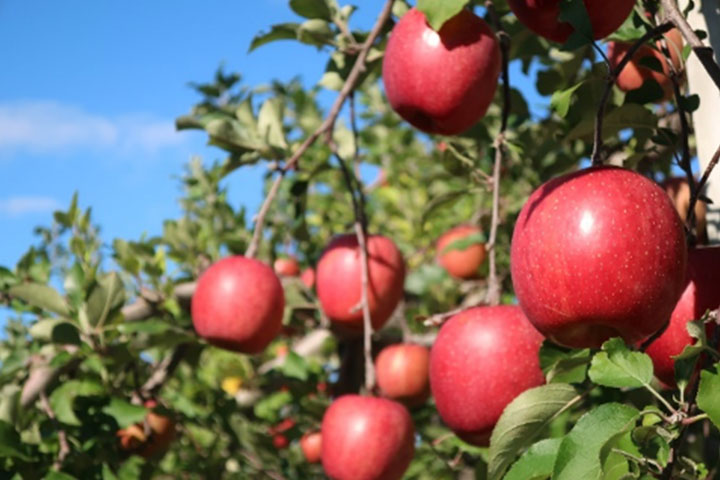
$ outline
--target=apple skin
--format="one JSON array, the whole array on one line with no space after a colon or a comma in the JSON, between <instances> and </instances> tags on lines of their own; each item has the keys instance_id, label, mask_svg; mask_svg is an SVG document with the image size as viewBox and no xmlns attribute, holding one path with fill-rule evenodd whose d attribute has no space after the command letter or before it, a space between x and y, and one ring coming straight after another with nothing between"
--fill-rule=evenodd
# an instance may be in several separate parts
<instances>
[{"instance_id":1,"label":"apple skin","mask_svg":"<svg viewBox=\"0 0 720 480\"><path fill-rule=\"evenodd\" d=\"M448 246L454 242L475 234L479 234L483 232L477 227L469 225L461 225L450 230L441 236L437 243L437 262L452 276L459 279L469 279L478 277L478 270L486 258L487 254L486 248L484 244L475 244L463 250L453 250L443 254L443 250Z\"/></svg>"},{"instance_id":2,"label":"apple skin","mask_svg":"<svg viewBox=\"0 0 720 480\"><path fill-rule=\"evenodd\" d=\"M196 290L192 299L191 311L195 332L210 343L224 349L250 354L262 351L277 335L281 330L284 307L284 295L282 286L277 276L267 265L259 261L239 256L232 256L220 260L209 267L198 280Z\"/></svg>"},{"instance_id":3,"label":"apple skin","mask_svg":"<svg viewBox=\"0 0 720 480\"><path fill-rule=\"evenodd\" d=\"M652 358L656 377L668 387L676 387L673 356L682 353L685 347L694 344L695 340L689 334L686 329L686 323L702 318L706 311L717 309L720 304L720 247L690 249L688 256L687 277L685 290L672 313L668 328L647 348L646 353ZM712 329L708 328L708 333L712 335Z\"/></svg>"},{"instance_id":4,"label":"apple skin","mask_svg":"<svg viewBox=\"0 0 720 480\"><path fill-rule=\"evenodd\" d=\"M520 22L535 33L552 41L564 43L573 32L573 28L569 23L561 22L557 19L560 13L560 0L508 0L508 4ZM595 40L601 39L616 31L624 22L632 11L636 0L583 0L591 21Z\"/></svg>"},{"instance_id":5,"label":"apple skin","mask_svg":"<svg viewBox=\"0 0 720 480\"><path fill-rule=\"evenodd\" d=\"M497 38L485 21L465 9L445 23L439 32L435 32L427 23L423 13L413 8L402 17L392 30L383 61L383 79L388 99L393 109L403 118L418 129L428 133L454 135L464 132L484 116L494 96L501 67L501 58Z\"/></svg>"},{"instance_id":6,"label":"apple skin","mask_svg":"<svg viewBox=\"0 0 720 480\"><path fill-rule=\"evenodd\" d=\"M623 91L628 92L642 87L646 80L653 79L659 84L665 93L663 100L667 100L673 96L673 85L670 76L670 70L667 60L661 50L662 42L658 41L657 46L658 50L654 49L649 46L642 46L634 55L631 61L623 68L616 81L616 85ZM672 29L664 35L666 40L672 63L675 69L679 70L682 66L681 54L683 47L683 38L678 29ZM608 42L608 59L612 68L616 68L633 45L622 42ZM640 60L646 57L655 57L660 63L663 73L656 71L641 64Z\"/></svg>"},{"instance_id":7,"label":"apple skin","mask_svg":"<svg viewBox=\"0 0 720 480\"><path fill-rule=\"evenodd\" d=\"M309 267L301 272L300 280L308 289L312 289L315 283L315 272L313 268Z\"/></svg>"},{"instance_id":8,"label":"apple skin","mask_svg":"<svg viewBox=\"0 0 720 480\"><path fill-rule=\"evenodd\" d=\"M274 270L277 275L281 277L293 277L298 276L300 271L298 262L295 258L291 257L281 258L276 259L273 265Z\"/></svg>"},{"instance_id":9,"label":"apple skin","mask_svg":"<svg viewBox=\"0 0 720 480\"><path fill-rule=\"evenodd\" d=\"M553 179L544 184L531 195L517 219L511 246L511 273L517 299L527 317L541 333L561 345L578 348L599 348L608 338L620 336L630 345L648 337L664 326L683 290L687 255L684 229L675 209L667 195L657 184L637 173L617 167L593 167Z\"/></svg>"},{"instance_id":10,"label":"apple skin","mask_svg":"<svg viewBox=\"0 0 720 480\"><path fill-rule=\"evenodd\" d=\"M691 191L687 179L682 177L671 177L662 182L661 185L671 198L682 221L685 223L687 219L687 215L691 198ZM698 244L706 244L708 239L706 230L707 222L706 216L707 212L707 208L705 203L701 201L697 201L695 207L696 233Z\"/></svg>"},{"instance_id":11,"label":"apple skin","mask_svg":"<svg viewBox=\"0 0 720 480\"><path fill-rule=\"evenodd\" d=\"M354 395L344 395L335 400L325 412L322 423L322 463L327 476L337 480L397 480L402 477L414 454L414 429L410 415L404 406L392 400Z\"/></svg>"},{"instance_id":12,"label":"apple skin","mask_svg":"<svg viewBox=\"0 0 720 480\"><path fill-rule=\"evenodd\" d=\"M322 453L322 434L319 432L309 432L302 436L299 443L302 451L308 463L318 463L321 461Z\"/></svg>"},{"instance_id":13,"label":"apple skin","mask_svg":"<svg viewBox=\"0 0 720 480\"><path fill-rule=\"evenodd\" d=\"M361 254L355 234L346 234L334 238L326 249L317 265L316 288L320 304L330 320L348 327L363 330L363 314L361 309L357 308L361 301L362 289L362 269ZM374 330L379 330L387 321L403 296L405 272L404 261L401 254L390 238L378 235L369 235L367 239L369 280L369 307Z\"/></svg>"},{"instance_id":14,"label":"apple skin","mask_svg":"<svg viewBox=\"0 0 720 480\"><path fill-rule=\"evenodd\" d=\"M431 350L430 369L431 388L440 417L458 436L467 442L479 446L487 446L493 429L506 406L522 392L545 383L538 356L543 337L529 322L519 307L515 306L472 307L454 316L443 325Z\"/></svg>"},{"instance_id":15,"label":"apple skin","mask_svg":"<svg viewBox=\"0 0 720 480\"><path fill-rule=\"evenodd\" d=\"M429 366L430 352L425 346L411 344L396 344L384 348L376 358L375 364L377 383L383 396L400 402L409 407L413 407L423 404L429 396Z\"/></svg>"}]
</instances>

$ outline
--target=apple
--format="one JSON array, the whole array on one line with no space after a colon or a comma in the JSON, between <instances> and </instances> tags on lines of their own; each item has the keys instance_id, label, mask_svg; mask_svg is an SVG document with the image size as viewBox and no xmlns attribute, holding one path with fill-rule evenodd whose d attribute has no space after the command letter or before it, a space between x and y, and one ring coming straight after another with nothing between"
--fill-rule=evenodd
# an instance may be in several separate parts
<instances>
[{"instance_id":1,"label":"apple","mask_svg":"<svg viewBox=\"0 0 720 480\"><path fill-rule=\"evenodd\" d=\"M652 358L656 377L669 387L675 387L674 361L672 357L681 353L686 346L692 345L695 341L687 332L686 325L690 321L700 319L709 310L716 310L720 305L720 247L709 247L705 248L690 249L688 256L687 277L685 290L672 313L668 328L647 348L646 353Z\"/></svg>"},{"instance_id":2,"label":"apple","mask_svg":"<svg viewBox=\"0 0 720 480\"><path fill-rule=\"evenodd\" d=\"M423 404L429 396L429 362L430 354L428 349L424 346L411 344L396 344L384 348L376 358L375 364L377 383L383 396L393 399L411 407Z\"/></svg>"},{"instance_id":3,"label":"apple","mask_svg":"<svg viewBox=\"0 0 720 480\"><path fill-rule=\"evenodd\" d=\"M558 21L561 0L508 0L508 4L520 22L537 34L555 42L564 43L573 32L573 27L568 23ZM631 13L635 4L635 0L584 0L594 35L594 39L601 39L611 34L621 26Z\"/></svg>"},{"instance_id":4,"label":"apple","mask_svg":"<svg viewBox=\"0 0 720 480\"><path fill-rule=\"evenodd\" d=\"M630 345L650 336L664 326L683 290L687 255L683 225L667 194L656 184L644 176L626 169L606 166L590 168L556 178L544 184L531 195L517 219L511 245L511 275L518 301L530 321L545 336L562 345L579 348L598 348L610 337L621 337Z\"/></svg>"},{"instance_id":5,"label":"apple","mask_svg":"<svg viewBox=\"0 0 720 480\"><path fill-rule=\"evenodd\" d=\"M455 315L442 326L431 351L430 366L430 385L440 417L458 436L467 442L479 446L487 446L493 429L506 406L516 397L526 390L544 384L545 379L539 364L539 350L544 337L532 326L518 306L496 306L491 307L474 307Z\"/></svg>"},{"instance_id":6,"label":"apple","mask_svg":"<svg viewBox=\"0 0 720 480\"><path fill-rule=\"evenodd\" d=\"M146 414L145 421L149 428L149 436L146 435L144 425L140 423L133 424L124 429L118 430L117 435L120 440L121 448L138 454L145 458L159 456L165 453L168 449L175 436L175 423L168 417L150 411ZM152 409L157 406L157 402L153 400L149 400L144 403L145 407Z\"/></svg>"},{"instance_id":7,"label":"apple","mask_svg":"<svg viewBox=\"0 0 720 480\"><path fill-rule=\"evenodd\" d=\"M267 265L259 261L241 256L232 256L220 260L209 267L198 280L196 289L192 299L191 314L196 332L210 343L219 347L243 353L259 353L274 339L281 329L284 307L284 295L282 286L277 276Z\"/></svg>"},{"instance_id":8,"label":"apple","mask_svg":"<svg viewBox=\"0 0 720 480\"><path fill-rule=\"evenodd\" d=\"M687 219L687 215L691 198L691 193L689 185L686 178L680 177L672 177L666 179L661 185L666 191L672 200L681 219L685 223ZM703 244L707 243L707 235L706 231L707 219L706 221L707 208L705 203L701 201L697 201L695 205L696 233L698 243Z\"/></svg>"},{"instance_id":9,"label":"apple","mask_svg":"<svg viewBox=\"0 0 720 480\"><path fill-rule=\"evenodd\" d=\"M335 400L325 412L322 422L322 464L327 475L336 480L396 480L402 477L414 454L414 429L410 415L404 406L392 400L354 395L344 395Z\"/></svg>"},{"instance_id":10,"label":"apple","mask_svg":"<svg viewBox=\"0 0 720 480\"><path fill-rule=\"evenodd\" d=\"M356 329L363 329L363 313L360 307L362 291L362 269L361 254L357 239L353 233L335 237L324 251L317 266L317 282L316 287L319 301L323 310L331 321ZM378 331L387 321L403 296L405 269L403 257L390 238L378 235L368 235L367 240L369 280L368 297L373 329Z\"/></svg>"},{"instance_id":11,"label":"apple","mask_svg":"<svg viewBox=\"0 0 720 480\"><path fill-rule=\"evenodd\" d=\"M414 7L402 17L392 30L384 56L382 76L388 99L393 109L403 118L417 128L428 133L455 135L463 132L471 127L484 116L494 96L501 67L501 59L498 41L489 26L481 19L466 8L449 20L436 32L428 25L424 14Z\"/></svg>"},{"instance_id":12,"label":"apple","mask_svg":"<svg viewBox=\"0 0 720 480\"><path fill-rule=\"evenodd\" d=\"M303 435L300 440L300 447L308 463L317 463L321 461L322 447L322 434L319 432L310 432Z\"/></svg>"},{"instance_id":13,"label":"apple","mask_svg":"<svg viewBox=\"0 0 720 480\"><path fill-rule=\"evenodd\" d=\"M477 227L469 225L461 225L450 230L441 236L437 243L437 260L440 265L446 269L451 276L460 279L470 279L478 276L478 270L486 258L487 253L485 245L476 243L462 250L450 250L446 252L445 249L455 242L473 235L479 235L483 232Z\"/></svg>"},{"instance_id":14,"label":"apple","mask_svg":"<svg viewBox=\"0 0 720 480\"><path fill-rule=\"evenodd\" d=\"M297 260L293 257L285 257L276 259L273 265L276 274L282 277L291 277L298 276L299 272L299 265Z\"/></svg>"},{"instance_id":15,"label":"apple","mask_svg":"<svg viewBox=\"0 0 720 480\"><path fill-rule=\"evenodd\" d=\"M662 42L658 40L656 49L644 45L636 52L631 60L620 73L615 84L622 90L626 92L642 87L646 80L653 79L659 84L665 93L663 100L671 98L673 94L673 86L670 76L670 68L666 58L662 51ZM682 60L683 38L678 29L672 29L664 35L674 68L678 71L682 68ZM608 58L613 70L617 67L633 44L622 42L608 42ZM657 59L662 69L662 73L642 64L641 60L648 57Z\"/></svg>"},{"instance_id":16,"label":"apple","mask_svg":"<svg viewBox=\"0 0 720 480\"><path fill-rule=\"evenodd\" d=\"M309 289L313 288L315 281L315 272L313 268L307 267L301 274L300 279L303 284Z\"/></svg>"},{"instance_id":17,"label":"apple","mask_svg":"<svg viewBox=\"0 0 720 480\"><path fill-rule=\"evenodd\" d=\"M274 447L278 449L282 449L286 448L289 444L289 442L288 438L284 435L280 434L277 434L273 436L272 441Z\"/></svg>"}]
</instances>

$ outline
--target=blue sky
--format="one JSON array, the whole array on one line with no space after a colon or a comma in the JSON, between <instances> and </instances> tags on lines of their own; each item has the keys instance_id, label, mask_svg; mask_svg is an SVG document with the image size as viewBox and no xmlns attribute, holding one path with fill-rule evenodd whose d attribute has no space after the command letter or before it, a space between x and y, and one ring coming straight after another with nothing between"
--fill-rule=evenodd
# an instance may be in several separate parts
<instances>
[{"instance_id":1,"label":"blue sky","mask_svg":"<svg viewBox=\"0 0 720 480\"><path fill-rule=\"evenodd\" d=\"M179 215L177 177L191 156L200 155L207 161L223 158L221 151L205 146L205 136L199 132L175 132L173 122L199 98L187 85L188 81L207 81L222 62L228 71L240 71L248 85L258 85L273 79L287 80L299 74L308 86L320 79L327 56L297 42L276 42L247 54L251 37L272 24L298 20L284 0L210 0L199 2L165 0L116 2L33 0L0 0L0 221L0 265L12 266L33 240L32 230L35 225L50 225L52 210L67 206L74 191L78 191L82 207L92 206L95 222L101 225L106 243L117 237L136 239L144 232L155 234L161 231L162 220ZM255 211L261 200L260 167L237 171L229 181L232 200ZM369 29L384 1L363 0L354 18L354 25Z\"/></svg>"}]
</instances>

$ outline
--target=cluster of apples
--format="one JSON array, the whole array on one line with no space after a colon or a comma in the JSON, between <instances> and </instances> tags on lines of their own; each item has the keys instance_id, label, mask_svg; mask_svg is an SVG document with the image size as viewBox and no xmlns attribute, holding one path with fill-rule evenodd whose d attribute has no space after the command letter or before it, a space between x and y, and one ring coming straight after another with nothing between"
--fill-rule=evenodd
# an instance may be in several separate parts
<instances>
[{"instance_id":1,"label":"cluster of apples","mask_svg":"<svg viewBox=\"0 0 720 480\"><path fill-rule=\"evenodd\" d=\"M714 284L720 279L719 249L692 250L688 263L683 226L666 192L645 177L623 169L600 166L551 180L532 194L518 218L512 242L512 278L520 306L475 307L458 314L443 325L432 349L406 343L385 348L376 359L378 386L383 398L347 394L335 400L324 414L321 431L305 434L300 445L309 462L321 461L330 478L397 479L403 475L414 453L414 429L408 409L424 403L432 392L441 418L458 436L475 445L487 445L491 433L505 406L520 393L545 382L537 356L544 337L566 346L596 348L614 335L634 344L661 330L670 318L670 328L649 348L660 380L673 384L672 357L693 341L686 333L683 324L720 303ZM392 30L383 65L383 78L390 105L411 124L425 132L453 135L466 131L484 115L494 95L501 65L498 41L486 22L465 9L435 32L418 9L411 9ZM300 271L295 259L279 259L272 269L258 260L237 256L216 261L199 279L192 303L192 318L197 333L213 345L250 355L262 351L281 330L285 298L279 276L297 276ZM362 331L361 290L361 254L355 235L339 235L327 246L316 267L302 273L304 285L316 288L321 308L335 324L351 330ZM405 269L402 255L392 240L379 234L367 237L370 292L368 300L373 329L382 329L403 296ZM448 232L437 242L438 261L454 278L474 278L487 253L484 245L476 243L465 249L447 248L457 241L480 232L477 227L463 225ZM559 1L508 0L511 8L527 27L550 40L564 42L573 28L558 21ZM614 32L630 14L635 0L585 1L597 39ZM636 77L663 79L635 61L626 70ZM622 57L624 46L610 46L611 59ZM627 73L619 88L638 88ZM637 56L660 54L648 47Z\"/></svg>"}]
</instances>

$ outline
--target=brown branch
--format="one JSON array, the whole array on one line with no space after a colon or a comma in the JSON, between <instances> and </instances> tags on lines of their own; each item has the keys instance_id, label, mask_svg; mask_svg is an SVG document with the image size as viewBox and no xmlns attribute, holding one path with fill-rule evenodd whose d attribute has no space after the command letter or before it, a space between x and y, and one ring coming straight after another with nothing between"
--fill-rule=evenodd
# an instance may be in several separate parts
<instances>
[{"instance_id":1,"label":"brown branch","mask_svg":"<svg viewBox=\"0 0 720 480\"><path fill-rule=\"evenodd\" d=\"M454 316L462 312L468 308L463 306L459 308L446 312L433 315L424 319L423 324L428 327L434 326L438 326L442 325L445 321Z\"/></svg>"},{"instance_id":2,"label":"brown branch","mask_svg":"<svg viewBox=\"0 0 720 480\"><path fill-rule=\"evenodd\" d=\"M65 459L70 452L70 448L65 430L61 427L51 406L47 396L43 391L40 395L41 406L43 410L53 423L54 424L58 434L59 448L56 460L53 464L53 470L60 470Z\"/></svg>"},{"instance_id":3,"label":"brown branch","mask_svg":"<svg viewBox=\"0 0 720 480\"><path fill-rule=\"evenodd\" d=\"M688 208L693 209L690 211L694 212L695 206L699 198L700 194L704 188L707 183L712 172L717 165L720 160L720 147L718 147L699 182L695 191L692 195L689 206Z\"/></svg>"},{"instance_id":4,"label":"brown branch","mask_svg":"<svg viewBox=\"0 0 720 480\"><path fill-rule=\"evenodd\" d=\"M669 31L673 25L668 21L649 30L638 40L630 47L616 67L609 70L605 87L598 106L595 123L593 150L591 156L593 166L602 165L603 161L602 157L603 139L603 125L606 108L610 95L619 75L630 61L638 50L649 41L658 37Z\"/></svg>"},{"instance_id":5,"label":"brown branch","mask_svg":"<svg viewBox=\"0 0 720 480\"><path fill-rule=\"evenodd\" d=\"M374 365L372 357L372 338L373 330L369 306L369 300L368 296L369 286L368 254L366 240L366 233L364 227L360 221L355 221L355 230L360 249L361 256L362 278L361 299L363 315L363 330L364 341L363 345L365 361L365 389L368 393L372 391L375 383L375 376Z\"/></svg>"}]
</instances>

